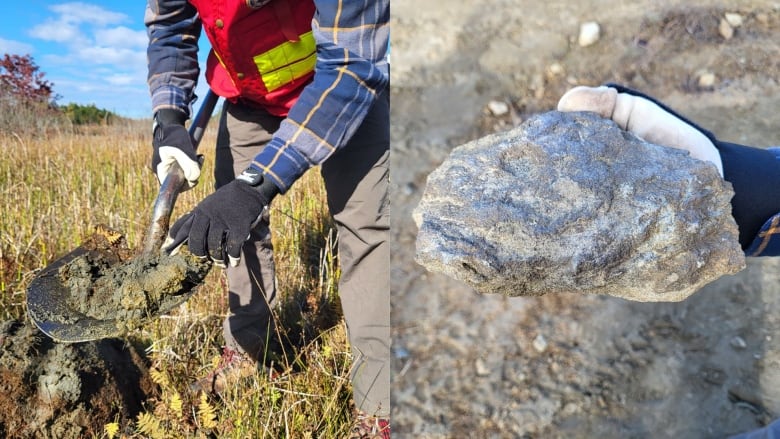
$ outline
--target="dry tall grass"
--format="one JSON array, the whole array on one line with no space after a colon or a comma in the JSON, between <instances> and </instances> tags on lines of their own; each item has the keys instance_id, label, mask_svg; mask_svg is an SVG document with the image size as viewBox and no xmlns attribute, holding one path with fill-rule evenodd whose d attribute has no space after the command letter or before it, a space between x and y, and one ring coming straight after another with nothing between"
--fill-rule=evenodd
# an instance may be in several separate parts
<instances>
[{"instance_id":1,"label":"dry tall grass","mask_svg":"<svg viewBox=\"0 0 780 439\"><path fill-rule=\"evenodd\" d=\"M222 342L221 323L227 308L227 290L222 271L214 268L199 292L176 312L154 321L132 335L132 343L145 347L160 392L147 402L147 411L131 425L107 425L104 437L157 437L308 437L337 438L346 436L350 422L349 351L338 306L335 237L324 200L324 193L318 172L312 170L288 194L274 201L272 221L281 304L279 312L287 354L283 365L286 372L273 381L260 374L241 383L216 401L188 392L188 385L211 371ZM148 167L151 123L146 121L65 133L31 136L0 131L0 201L4 209L0 218L0 318L5 319L25 317L25 288L36 271L77 245L100 223L124 232L132 248L139 248L157 189L156 181ZM174 218L188 210L212 191L215 120L201 145L207 160L199 186L179 196Z\"/></svg>"}]
</instances>

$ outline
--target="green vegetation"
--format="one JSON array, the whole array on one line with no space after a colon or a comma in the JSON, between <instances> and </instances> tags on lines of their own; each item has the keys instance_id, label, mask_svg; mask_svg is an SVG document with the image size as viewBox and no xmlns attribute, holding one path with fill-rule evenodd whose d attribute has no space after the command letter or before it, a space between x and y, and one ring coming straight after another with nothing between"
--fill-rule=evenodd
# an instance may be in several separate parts
<instances>
[{"instance_id":1,"label":"green vegetation","mask_svg":"<svg viewBox=\"0 0 780 439\"><path fill-rule=\"evenodd\" d=\"M86 105L82 105L74 103L70 103L66 105L58 107L59 111L63 112L68 119L75 125L95 124L102 125L106 125L111 123L119 117L117 115L107 110L98 108L94 104Z\"/></svg>"}]
</instances>

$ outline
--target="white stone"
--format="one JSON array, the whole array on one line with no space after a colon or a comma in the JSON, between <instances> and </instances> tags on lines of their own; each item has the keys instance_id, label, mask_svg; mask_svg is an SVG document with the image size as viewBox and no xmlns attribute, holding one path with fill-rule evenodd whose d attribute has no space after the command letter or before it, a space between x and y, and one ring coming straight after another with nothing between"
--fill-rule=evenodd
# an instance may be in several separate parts
<instances>
[{"instance_id":1,"label":"white stone","mask_svg":"<svg viewBox=\"0 0 780 439\"><path fill-rule=\"evenodd\" d=\"M734 336L736 337L733 337L730 343L732 347L739 349L744 349L748 346L747 345L745 341L742 337L738 336Z\"/></svg>"},{"instance_id":2,"label":"white stone","mask_svg":"<svg viewBox=\"0 0 780 439\"><path fill-rule=\"evenodd\" d=\"M740 27L743 23L743 16L737 13L725 13L724 17L730 26L735 27L733 28Z\"/></svg>"},{"instance_id":3,"label":"white stone","mask_svg":"<svg viewBox=\"0 0 780 439\"><path fill-rule=\"evenodd\" d=\"M477 358L475 362L475 369L477 376L486 376L490 375L490 370L487 366L485 362L482 358Z\"/></svg>"},{"instance_id":4,"label":"white stone","mask_svg":"<svg viewBox=\"0 0 780 439\"><path fill-rule=\"evenodd\" d=\"M705 72L699 75L698 82L699 87L704 88L709 88L714 86L717 80L716 75L710 72Z\"/></svg>"},{"instance_id":5,"label":"white stone","mask_svg":"<svg viewBox=\"0 0 780 439\"><path fill-rule=\"evenodd\" d=\"M582 47L586 47L591 45L595 43L599 40L600 36L600 25L596 22L590 21L592 22L586 22L581 24L579 33L578 44Z\"/></svg>"},{"instance_id":6,"label":"white stone","mask_svg":"<svg viewBox=\"0 0 780 439\"><path fill-rule=\"evenodd\" d=\"M509 107L505 102L493 100L488 103L488 108L491 113L495 116L501 116L509 112Z\"/></svg>"},{"instance_id":7,"label":"white stone","mask_svg":"<svg viewBox=\"0 0 780 439\"><path fill-rule=\"evenodd\" d=\"M546 340L543 335L539 334L538 334L533 341L533 346L536 351L540 353L545 351L548 345Z\"/></svg>"},{"instance_id":8,"label":"white stone","mask_svg":"<svg viewBox=\"0 0 780 439\"><path fill-rule=\"evenodd\" d=\"M720 34L724 39L729 40L733 37L734 31L732 27L727 20L724 18L720 20L718 29Z\"/></svg>"},{"instance_id":9,"label":"white stone","mask_svg":"<svg viewBox=\"0 0 780 439\"><path fill-rule=\"evenodd\" d=\"M564 68L560 63L556 62L548 66L548 73L553 76L556 76L563 75L565 72Z\"/></svg>"}]
</instances>

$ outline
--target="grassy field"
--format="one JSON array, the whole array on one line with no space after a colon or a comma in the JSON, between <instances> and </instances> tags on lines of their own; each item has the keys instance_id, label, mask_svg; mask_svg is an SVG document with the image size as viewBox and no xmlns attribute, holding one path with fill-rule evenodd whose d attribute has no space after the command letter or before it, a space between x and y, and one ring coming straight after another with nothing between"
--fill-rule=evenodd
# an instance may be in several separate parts
<instances>
[{"instance_id":1,"label":"grassy field","mask_svg":"<svg viewBox=\"0 0 780 439\"><path fill-rule=\"evenodd\" d=\"M319 172L311 171L288 194L275 200L271 214L281 304L278 312L285 342L284 374L272 381L260 374L240 383L217 400L190 393L187 385L211 372L220 354L222 321L227 309L227 286L222 271L215 267L198 293L178 310L151 323L132 334L129 340L146 351L152 378L159 388L146 404L146 411L127 425L112 424L109 419L103 437L307 437L338 438L346 436L351 422L349 371L351 360L338 305L336 235L327 213ZM79 244L100 223L124 233L133 249L141 244L157 189L156 180L148 167L151 146L150 121L135 121L121 125L83 129L76 133L71 129L34 136L0 132L0 144L5 152L0 157L0 202L4 208L0 220L0 312L3 320L25 318L25 288L37 270ZM211 191L216 121L212 123L200 150L207 157L200 185L180 196L173 218L187 211Z\"/></svg>"}]
</instances>

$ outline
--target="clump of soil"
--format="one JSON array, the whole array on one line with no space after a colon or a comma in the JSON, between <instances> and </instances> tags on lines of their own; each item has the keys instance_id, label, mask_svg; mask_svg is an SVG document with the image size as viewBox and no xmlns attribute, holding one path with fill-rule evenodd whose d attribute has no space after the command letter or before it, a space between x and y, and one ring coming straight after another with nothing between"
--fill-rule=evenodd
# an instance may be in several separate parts
<instances>
[{"instance_id":1,"label":"clump of soil","mask_svg":"<svg viewBox=\"0 0 780 439\"><path fill-rule=\"evenodd\" d=\"M104 340L97 342L69 344L59 344L44 335L32 323L13 320L0 323L0 437L14 437L75 438L100 436L106 423L117 421L125 425L141 411L143 402L153 391L154 385L149 377L145 361L133 347L117 339Z\"/></svg>"},{"instance_id":2,"label":"clump of soil","mask_svg":"<svg viewBox=\"0 0 780 439\"><path fill-rule=\"evenodd\" d=\"M61 267L58 274L68 291L67 304L70 309L99 320L116 319L118 329L129 329L137 327L148 316L167 311L180 302L184 295L192 291L207 275L211 265L208 261L199 259L184 249L174 256L161 253L131 257L123 237L117 233L99 227L97 232L81 245L89 251Z\"/></svg>"}]
</instances>

